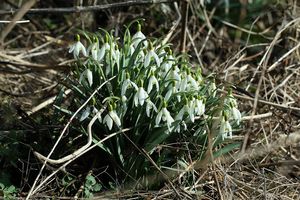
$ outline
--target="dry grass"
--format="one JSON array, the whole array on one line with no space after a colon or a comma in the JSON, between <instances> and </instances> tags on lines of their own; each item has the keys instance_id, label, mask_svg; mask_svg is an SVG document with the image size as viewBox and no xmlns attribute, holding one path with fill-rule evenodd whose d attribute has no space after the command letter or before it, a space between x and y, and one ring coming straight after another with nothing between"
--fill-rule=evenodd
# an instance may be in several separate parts
<instances>
[{"instance_id":1,"label":"dry grass","mask_svg":"<svg viewBox=\"0 0 300 200\"><path fill-rule=\"evenodd\" d=\"M217 7L206 9L199 5L199 1L191 1L191 13L186 32L187 41L186 49L192 56L191 60L202 67L205 73L214 72L224 91L231 84L238 87L234 92L240 101L240 109L245 117L242 129L236 131L234 140L243 142L243 146L225 157L220 158L200 169L192 168L171 180L182 199L300 199L300 88L299 47L300 23L299 8L296 1L291 1L285 4L280 4L275 8L267 8L273 12L261 14L252 21L252 26L248 29L237 24L233 24L226 21L218 20L218 26L214 26ZM15 121L27 125L29 129L35 127L30 120L32 114L38 115L41 109L48 106L52 103L49 99L58 94L58 85L64 78L69 70L68 64L67 45L76 28L83 26L82 21L72 20L79 14L70 14L64 18L62 22L56 24L57 28L53 29L46 26L45 22L36 15L29 15L30 24L18 24L8 35L0 51L0 90L3 114L0 118L4 130L14 129ZM123 191L97 194L95 199L174 199L176 196L169 183L158 191ZM154 20L149 22L149 35L158 35L154 28L165 31L168 40L179 52L180 18L180 11L175 6L171 12L165 14L168 18L160 24ZM132 19L129 13L150 13L155 11L133 7L126 11L122 10L109 10L105 12L108 17L107 21L110 27L122 22ZM194 184L189 187L181 188L180 184L185 182L185 175L194 177ZM255 37L264 38L263 42L253 43ZM196 12L201 12L204 20L199 20ZM159 6L150 6L154 9L159 10ZM45 198L46 191L40 194ZM240 18L245 10L241 9ZM40 104L39 110L35 108Z\"/></svg>"}]
</instances>

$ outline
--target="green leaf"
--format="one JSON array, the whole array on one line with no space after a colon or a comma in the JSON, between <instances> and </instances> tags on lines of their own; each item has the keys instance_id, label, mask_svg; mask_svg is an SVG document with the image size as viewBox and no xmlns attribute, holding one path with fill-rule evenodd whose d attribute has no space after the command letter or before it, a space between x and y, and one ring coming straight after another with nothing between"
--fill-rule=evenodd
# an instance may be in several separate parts
<instances>
[{"instance_id":1,"label":"green leaf","mask_svg":"<svg viewBox=\"0 0 300 200\"><path fill-rule=\"evenodd\" d=\"M237 143L232 143L225 146L213 153L214 158L216 158L233 150L234 149L239 148L241 144L241 142L235 142Z\"/></svg>"}]
</instances>

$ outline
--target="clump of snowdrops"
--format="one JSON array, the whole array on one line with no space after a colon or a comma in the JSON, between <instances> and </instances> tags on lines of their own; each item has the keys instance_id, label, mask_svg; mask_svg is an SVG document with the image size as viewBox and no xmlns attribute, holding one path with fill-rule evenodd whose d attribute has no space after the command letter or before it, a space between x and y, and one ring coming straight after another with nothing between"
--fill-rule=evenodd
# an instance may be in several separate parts
<instances>
[{"instance_id":1,"label":"clump of snowdrops","mask_svg":"<svg viewBox=\"0 0 300 200\"><path fill-rule=\"evenodd\" d=\"M78 109L99 85L105 83L79 115L78 119L82 127L83 132L86 132L86 124L98 113L97 125L93 130L94 142L114 132L124 129L129 128L127 132L116 136L98 146L103 150L119 165L114 170L124 172L125 180L129 177L136 179L155 173L155 169L147 157L142 154L140 150L144 150L160 168L166 167L171 168L179 164L184 168L190 163L189 156L193 156L192 159L202 159L207 148L208 140L208 133L211 132L214 148L225 142L228 143L232 137L233 126L238 127L241 117L236 100L229 91L227 95L218 91L213 77L206 78L202 76L200 68L191 64L185 56L177 56L173 53L169 44L164 44L159 40L147 37L142 33L140 22L134 22L138 30L133 34L129 31L131 25L125 30L123 38L115 38L112 33L102 30L98 33L82 33L88 44L86 48L81 42L80 36L76 35L74 43L69 50L76 60L72 89L75 95L74 102ZM215 127L213 132L211 127Z\"/></svg>"}]
</instances>

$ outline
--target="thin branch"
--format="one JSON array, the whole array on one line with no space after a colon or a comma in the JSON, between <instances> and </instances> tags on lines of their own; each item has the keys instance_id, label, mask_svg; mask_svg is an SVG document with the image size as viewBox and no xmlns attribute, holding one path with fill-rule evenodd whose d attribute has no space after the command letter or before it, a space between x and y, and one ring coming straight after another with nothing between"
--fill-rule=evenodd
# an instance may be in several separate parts
<instances>
[{"instance_id":1,"label":"thin branch","mask_svg":"<svg viewBox=\"0 0 300 200\"><path fill-rule=\"evenodd\" d=\"M28 10L27 14L32 14L51 13L77 13L84 12L97 11L101 10L114 8L141 5L151 4L166 3L170 3L175 1L177 0L133 0L129 1L114 3L102 5L86 6L84 7L80 6L61 8L35 8ZM9 10L0 10L0 15L11 14L18 12L19 9L13 9Z\"/></svg>"}]
</instances>

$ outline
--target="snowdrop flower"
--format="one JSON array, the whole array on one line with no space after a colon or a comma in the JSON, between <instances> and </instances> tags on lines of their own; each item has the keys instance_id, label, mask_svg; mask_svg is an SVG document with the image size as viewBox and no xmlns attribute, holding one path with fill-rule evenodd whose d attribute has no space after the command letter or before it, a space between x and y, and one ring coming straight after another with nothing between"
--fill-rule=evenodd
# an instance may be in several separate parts
<instances>
[{"instance_id":1,"label":"snowdrop flower","mask_svg":"<svg viewBox=\"0 0 300 200\"><path fill-rule=\"evenodd\" d=\"M82 82L83 78L87 78L89 85L90 86L92 86L93 82L93 75L91 70L90 69L86 69L85 71L81 73L79 80L80 84Z\"/></svg>"},{"instance_id":2,"label":"snowdrop flower","mask_svg":"<svg viewBox=\"0 0 300 200\"><path fill-rule=\"evenodd\" d=\"M169 55L167 57L166 61L161 64L161 77L164 78L170 70L175 62L174 61L174 57L170 54L172 54L171 50L169 50Z\"/></svg>"},{"instance_id":3,"label":"snowdrop flower","mask_svg":"<svg viewBox=\"0 0 300 200\"><path fill-rule=\"evenodd\" d=\"M144 66L146 68L148 67L152 58L154 58L156 62L157 67L161 66L160 65L160 60L157 54L155 52L152 44L150 41L149 45L150 43L150 49L147 53L145 57Z\"/></svg>"},{"instance_id":4,"label":"snowdrop flower","mask_svg":"<svg viewBox=\"0 0 300 200\"><path fill-rule=\"evenodd\" d=\"M220 133L222 136L222 140L226 139L224 138L228 138L232 139L232 128L228 120L224 118L228 118L224 116L222 116L220 128Z\"/></svg>"},{"instance_id":5,"label":"snowdrop flower","mask_svg":"<svg viewBox=\"0 0 300 200\"><path fill-rule=\"evenodd\" d=\"M169 84L168 91L165 96L164 98L166 102L167 101L168 101L173 94L177 93L177 89L175 83L175 81L172 81L172 85L170 85ZM180 95L176 95L179 96L180 98ZM180 100L179 101L180 103Z\"/></svg>"},{"instance_id":6,"label":"snowdrop flower","mask_svg":"<svg viewBox=\"0 0 300 200\"><path fill-rule=\"evenodd\" d=\"M143 86L143 82L142 82L140 87L138 88L136 93L134 97L134 103L137 108L138 104L140 104L142 106L147 98L148 98L149 95L148 94L144 89Z\"/></svg>"},{"instance_id":7,"label":"snowdrop flower","mask_svg":"<svg viewBox=\"0 0 300 200\"><path fill-rule=\"evenodd\" d=\"M76 60L79 56L79 55L81 51L83 55L86 56L87 56L87 52L85 47L84 46L80 41L80 36L77 34L75 37L76 42L72 45L70 46L69 53L72 53L73 51L73 55Z\"/></svg>"},{"instance_id":8,"label":"snowdrop flower","mask_svg":"<svg viewBox=\"0 0 300 200\"><path fill-rule=\"evenodd\" d=\"M182 92L186 91L188 85L188 81L187 77L185 73L182 74L182 79L180 83L180 91L182 91Z\"/></svg>"},{"instance_id":9,"label":"snowdrop flower","mask_svg":"<svg viewBox=\"0 0 300 200\"><path fill-rule=\"evenodd\" d=\"M154 75L154 73L155 72L151 71L151 75L149 81L147 89L147 92L149 95L153 87L153 85L155 85L157 93L159 90L159 85L158 81Z\"/></svg>"},{"instance_id":10,"label":"snowdrop flower","mask_svg":"<svg viewBox=\"0 0 300 200\"><path fill-rule=\"evenodd\" d=\"M86 106L88 107L83 111L79 120L80 122L85 120L90 114L91 113L91 109L90 106Z\"/></svg>"},{"instance_id":11,"label":"snowdrop flower","mask_svg":"<svg viewBox=\"0 0 300 200\"><path fill-rule=\"evenodd\" d=\"M239 110L235 107L232 107L231 112L234 120L236 120L238 126L240 124L241 118L241 114Z\"/></svg>"},{"instance_id":12,"label":"snowdrop flower","mask_svg":"<svg viewBox=\"0 0 300 200\"><path fill-rule=\"evenodd\" d=\"M199 88L198 84L194 78L192 77L190 73L188 73L187 78L187 80L191 88L195 89L193 90L198 90Z\"/></svg>"},{"instance_id":13,"label":"snowdrop flower","mask_svg":"<svg viewBox=\"0 0 300 200\"><path fill-rule=\"evenodd\" d=\"M169 73L167 81L168 80L172 80L176 81L176 83L179 87L179 83L181 82L181 76L180 76L178 67L177 67L175 64Z\"/></svg>"},{"instance_id":14,"label":"snowdrop flower","mask_svg":"<svg viewBox=\"0 0 300 200\"><path fill-rule=\"evenodd\" d=\"M88 51L89 52L91 53L92 57L94 60L98 60L98 55L99 47L98 38L94 36L93 41L93 43L89 46Z\"/></svg>"},{"instance_id":15,"label":"snowdrop flower","mask_svg":"<svg viewBox=\"0 0 300 200\"><path fill-rule=\"evenodd\" d=\"M141 32L141 26L138 22L137 28L137 32L133 35L132 40L132 45L136 48L141 41L143 41L143 45L146 46L148 45L146 40L146 36Z\"/></svg>"},{"instance_id":16,"label":"snowdrop flower","mask_svg":"<svg viewBox=\"0 0 300 200\"><path fill-rule=\"evenodd\" d=\"M199 116L204 114L205 112L205 103L204 103L202 98L200 97L198 97L195 101L195 107L194 105L195 109L195 114Z\"/></svg>"},{"instance_id":17,"label":"snowdrop flower","mask_svg":"<svg viewBox=\"0 0 300 200\"><path fill-rule=\"evenodd\" d=\"M121 121L116 112L112 107L113 106L109 105L109 110L108 114L104 117L103 122L103 123L107 125L110 131L112 129L113 123L114 122L118 127L121 126Z\"/></svg>"},{"instance_id":18,"label":"snowdrop flower","mask_svg":"<svg viewBox=\"0 0 300 200\"><path fill-rule=\"evenodd\" d=\"M133 86L137 91L138 89L138 88L136 84L130 80L130 76L128 72L126 72L126 80L123 81L121 88L121 96L124 96L126 93L127 89Z\"/></svg>"},{"instance_id":19,"label":"snowdrop flower","mask_svg":"<svg viewBox=\"0 0 300 200\"><path fill-rule=\"evenodd\" d=\"M163 121L167 122L167 125L170 132L171 130L171 126L174 121L174 120L170 114L170 113L167 109L166 107L167 105L165 101L163 107L157 115L155 121L156 126L158 126L160 123L162 119Z\"/></svg>"},{"instance_id":20,"label":"snowdrop flower","mask_svg":"<svg viewBox=\"0 0 300 200\"><path fill-rule=\"evenodd\" d=\"M147 100L146 98L146 113L148 117L150 117L150 113L151 109L154 109L155 112L157 112L157 109L154 103L148 98Z\"/></svg>"},{"instance_id":21,"label":"snowdrop flower","mask_svg":"<svg viewBox=\"0 0 300 200\"><path fill-rule=\"evenodd\" d=\"M110 44L109 46L108 39L109 41L107 34L105 39L106 41L105 42L101 48L98 53L98 61L101 61L103 59L106 52L106 51L110 49Z\"/></svg>"},{"instance_id":22,"label":"snowdrop flower","mask_svg":"<svg viewBox=\"0 0 300 200\"><path fill-rule=\"evenodd\" d=\"M189 116L191 121L194 123L195 118L194 115L194 107L192 106L193 102L192 101L188 102L186 98L186 103L181 109L177 115L175 119L178 120L182 120L185 113L186 115L186 112Z\"/></svg>"}]
</instances>

